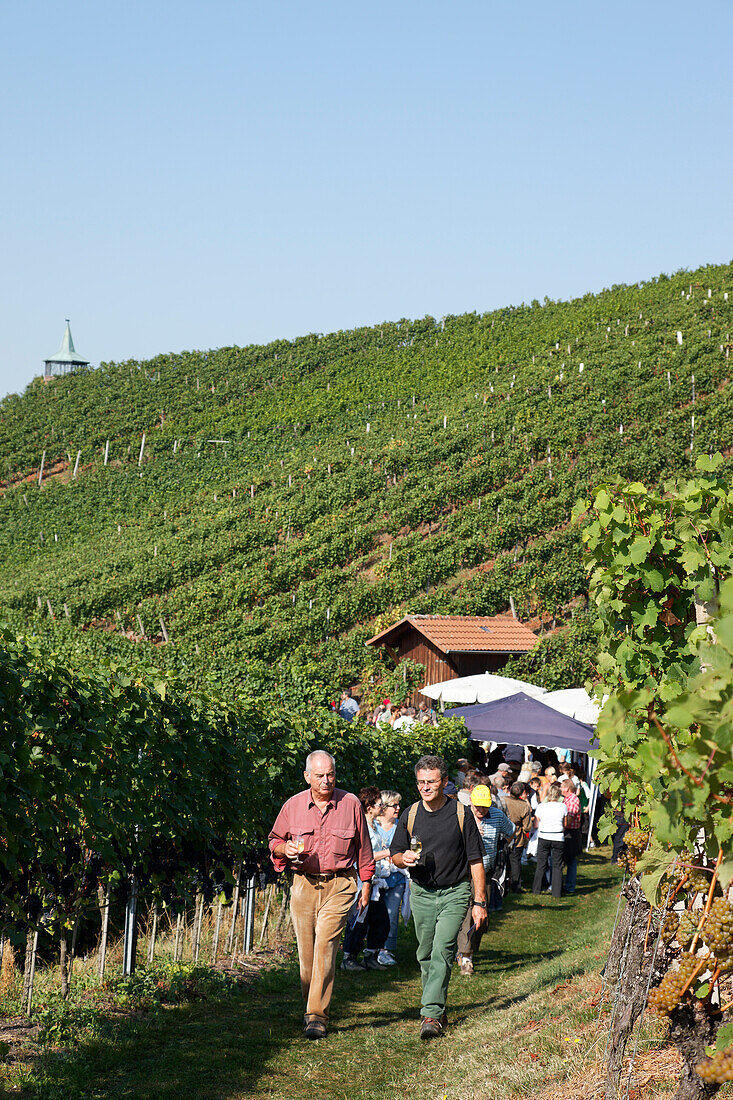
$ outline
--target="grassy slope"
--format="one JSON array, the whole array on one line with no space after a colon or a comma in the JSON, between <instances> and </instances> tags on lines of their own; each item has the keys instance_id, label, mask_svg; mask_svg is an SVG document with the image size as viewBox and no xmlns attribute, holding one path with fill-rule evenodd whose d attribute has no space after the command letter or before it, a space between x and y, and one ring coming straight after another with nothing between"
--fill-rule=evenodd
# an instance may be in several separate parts
<instances>
[{"instance_id":1,"label":"grassy slope","mask_svg":"<svg viewBox=\"0 0 733 1100\"><path fill-rule=\"evenodd\" d=\"M31 622L62 640L103 619L114 629L84 634L88 649L126 651L140 615L149 633L159 633L162 614L174 643L155 659L180 667L194 679L213 675L226 690L240 685L244 658L255 681L281 676L279 662L330 683L358 678L364 663L363 641L375 627L407 611L493 613L506 610L512 594L521 616L563 621L582 601L585 584L578 534L568 526L572 505L599 480L617 473L653 482L690 468L691 376L696 378L695 450L728 447L733 410L725 352L733 315L733 268L725 265L611 290L575 301L448 318L443 326L429 318L251 348L163 356L146 363L113 364L45 386L40 381L0 405L0 470L10 486L0 500L0 609L22 628ZM534 674L553 687L582 680L591 646L581 616L577 651L542 658ZM32 478L44 448L49 477L40 492ZM69 625L48 622L47 599L56 615L68 607ZM77 449L83 452L78 480L69 480ZM142 431L147 433L145 460L137 466ZM111 440L111 465L102 466L105 440Z\"/></svg>"},{"instance_id":2,"label":"grassy slope","mask_svg":"<svg viewBox=\"0 0 733 1100\"><path fill-rule=\"evenodd\" d=\"M426 1045L417 1038L418 976L411 933L401 934L398 967L385 974L338 975L331 1034L323 1044L309 1044L298 1034L301 1009L295 964L271 971L233 997L178 1007L146 1019L116 1023L107 1037L84 1043L66 1058L47 1057L32 1074L45 1100L107 1100L112 1097L133 1100L244 1100L297 1100L311 1094L330 1100L361 1100L397 1096L425 1100L467 1100L478 1095L485 1100L505 1100L538 1095L545 1083L573 1079L576 1100L585 1096L576 1083L579 1072L588 1083L605 1044L607 1016L597 1025L598 972L606 949L616 909L618 878L603 855L595 855L582 865L577 895L557 903L529 895L509 899L484 939L474 979L466 981L455 971L450 988L451 1027L445 1039ZM645 1096L657 1096L656 1087L648 1086Z\"/></svg>"}]
</instances>

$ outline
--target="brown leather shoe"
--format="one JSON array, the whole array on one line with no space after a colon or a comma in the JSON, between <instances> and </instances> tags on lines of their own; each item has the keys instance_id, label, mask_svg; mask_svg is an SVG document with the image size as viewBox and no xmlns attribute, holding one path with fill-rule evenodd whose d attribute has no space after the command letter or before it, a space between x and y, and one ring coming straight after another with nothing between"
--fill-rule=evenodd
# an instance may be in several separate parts
<instances>
[{"instance_id":1,"label":"brown leather shoe","mask_svg":"<svg viewBox=\"0 0 733 1100\"><path fill-rule=\"evenodd\" d=\"M305 1022L304 1033L305 1037L310 1040L318 1040L324 1038L328 1032L326 1026L322 1021L317 1019L313 1019Z\"/></svg>"},{"instance_id":2,"label":"brown leather shoe","mask_svg":"<svg viewBox=\"0 0 733 1100\"><path fill-rule=\"evenodd\" d=\"M421 1022L420 1037L423 1040L428 1040L443 1034L443 1025L442 1020L429 1017L423 1017Z\"/></svg>"}]
</instances>

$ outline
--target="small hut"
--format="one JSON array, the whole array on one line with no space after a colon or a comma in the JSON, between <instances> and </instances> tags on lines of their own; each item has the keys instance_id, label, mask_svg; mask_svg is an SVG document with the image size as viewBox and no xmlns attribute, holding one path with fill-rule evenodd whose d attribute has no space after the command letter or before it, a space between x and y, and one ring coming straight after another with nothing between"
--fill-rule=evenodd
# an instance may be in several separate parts
<instances>
[{"instance_id":1,"label":"small hut","mask_svg":"<svg viewBox=\"0 0 733 1100\"><path fill-rule=\"evenodd\" d=\"M494 673L499 671L511 657L528 652L537 644L538 638L527 626L510 616L465 616L409 615L367 641L365 645L383 648L397 664L407 658L425 665L425 684L486 672ZM416 702L419 697L416 693L411 702Z\"/></svg>"},{"instance_id":2,"label":"small hut","mask_svg":"<svg viewBox=\"0 0 733 1100\"><path fill-rule=\"evenodd\" d=\"M55 355L44 360L44 380L49 381L52 377L71 372L75 370L88 368L90 364L76 353L71 333L69 319L66 319L66 328L59 349Z\"/></svg>"}]
</instances>

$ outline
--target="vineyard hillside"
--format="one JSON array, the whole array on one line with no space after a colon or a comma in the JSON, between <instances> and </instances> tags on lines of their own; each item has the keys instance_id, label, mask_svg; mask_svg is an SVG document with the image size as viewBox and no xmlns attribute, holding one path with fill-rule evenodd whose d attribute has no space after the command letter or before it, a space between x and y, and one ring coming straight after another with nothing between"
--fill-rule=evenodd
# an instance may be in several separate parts
<instances>
[{"instance_id":1,"label":"vineyard hillside","mask_svg":"<svg viewBox=\"0 0 733 1100\"><path fill-rule=\"evenodd\" d=\"M103 363L98 369L30 384L24 394L0 402L0 617L19 633L41 633L58 649L77 648L98 655L130 652L176 670L194 684L214 683L225 696L331 697L338 687L361 680L374 658L363 641L405 613L495 614L513 606L542 636L540 647L511 667L553 688L583 682L594 644L580 534L570 521L573 504L597 482L617 475L652 486L691 470L697 454L720 450L729 471L733 418L730 353L733 324L733 264L687 271L565 302L545 301L485 313L409 320L255 346L160 355L150 360Z\"/></svg>"}]
</instances>

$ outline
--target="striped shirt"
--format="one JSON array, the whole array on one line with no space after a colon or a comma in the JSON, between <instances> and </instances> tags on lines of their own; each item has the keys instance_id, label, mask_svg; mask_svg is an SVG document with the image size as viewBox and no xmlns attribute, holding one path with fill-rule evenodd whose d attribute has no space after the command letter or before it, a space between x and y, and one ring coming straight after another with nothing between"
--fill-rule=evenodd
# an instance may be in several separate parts
<instances>
[{"instance_id":1,"label":"striped shirt","mask_svg":"<svg viewBox=\"0 0 733 1100\"><path fill-rule=\"evenodd\" d=\"M477 820L477 824L482 837L485 854L483 858L484 867L486 871L493 871L496 861L499 835L503 835L508 838L514 835L515 827L503 810L498 805L492 804L483 820Z\"/></svg>"}]
</instances>

